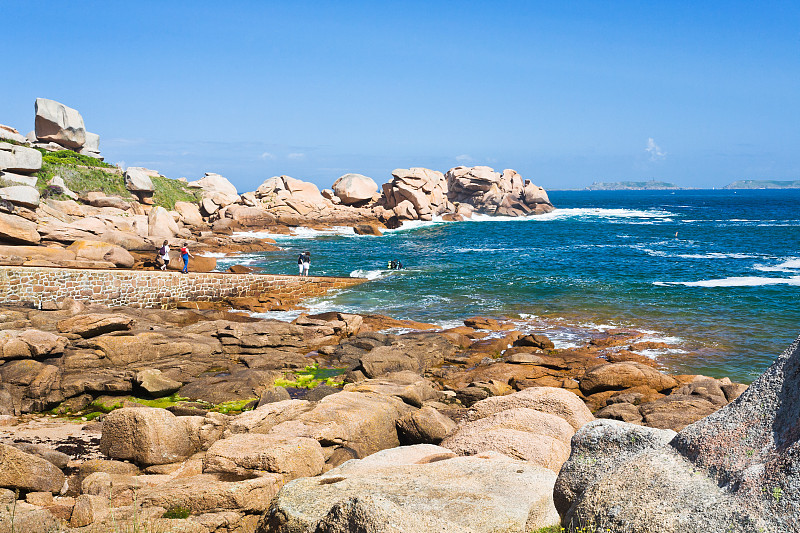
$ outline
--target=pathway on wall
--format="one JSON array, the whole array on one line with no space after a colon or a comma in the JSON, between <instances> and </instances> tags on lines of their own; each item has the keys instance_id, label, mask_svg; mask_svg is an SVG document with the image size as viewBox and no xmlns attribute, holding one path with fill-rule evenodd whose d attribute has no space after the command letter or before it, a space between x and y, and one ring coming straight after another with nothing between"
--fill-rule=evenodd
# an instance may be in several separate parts
<instances>
[{"instance_id":1,"label":"pathway on wall","mask_svg":"<svg viewBox=\"0 0 800 533\"><path fill-rule=\"evenodd\" d=\"M257 296L266 294L288 302L297 302L306 298L323 295L331 290L349 288L368 280L360 278L317 277L301 278L294 276L218 273L189 273L129 270L96 270L38 267L0 266L0 303L31 304L38 307L47 302L60 302L66 298L116 307L174 308L179 301L214 301L227 297Z\"/></svg>"}]
</instances>

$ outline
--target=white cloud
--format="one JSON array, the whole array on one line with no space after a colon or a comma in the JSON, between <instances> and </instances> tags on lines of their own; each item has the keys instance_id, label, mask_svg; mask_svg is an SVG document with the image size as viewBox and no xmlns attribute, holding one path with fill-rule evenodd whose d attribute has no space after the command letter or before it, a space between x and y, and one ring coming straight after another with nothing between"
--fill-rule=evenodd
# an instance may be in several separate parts
<instances>
[{"instance_id":1,"label":"white cloud","mask_svg":"<svg viewBox=\"0 0 800 533\"><path fill-rule=\"evenodd\" d=\"M296 152L294 153L289 153L287 156L287 158L292 159L301 159L305 157L305 155L304 153Z\"/></svg>"},{"instance_id":2,"label":"white cloud","mask_svg":"<svg viewBox=\"0 0 800 533\"><path fill-rule=\"evenodd\" d=\"M271 160L276 158L277 157L273 154L269 152L263 152L260 156L261 159L269 159Z\"/></svg>"},{"instance_id":3,"label":"white cloud","mask_svg":"<svg viewBox=\"0 0 800 533\"><path fill-rule=\"evenodd\" d=\"M653 138L648 138L646 151L650 154L650 159L654 161L663 159L666 157L667 153L660 148L655 142Z\"/></svg>"},{"instance_id":4,"label":"white cloud","mask_svg":"<svg viewBox=\"0 0 800 533\"><path fill-rule=\"evenodd\" d=\"M456 161L460 163L469 163L473 161L473 159L470 155L466 154L462 154L455 157Z\"/></svg>"}]
</instances>

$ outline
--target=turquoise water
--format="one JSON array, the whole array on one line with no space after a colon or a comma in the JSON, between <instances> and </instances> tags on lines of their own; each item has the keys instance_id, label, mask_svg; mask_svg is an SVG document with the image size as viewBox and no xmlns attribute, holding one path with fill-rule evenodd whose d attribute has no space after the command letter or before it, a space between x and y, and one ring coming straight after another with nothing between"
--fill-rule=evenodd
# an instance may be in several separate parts
<instances>
[{"instance_id":1,"label":"turquoise water","mask_svg":"<svg viewBox=\"0 0 800 533\"><path fill-rule=\"evenodd\" d=\"M285 250L222 260L220 266L246 262L269 273L296 273L295 259L301 250L312 251L312 274L346 276L355 275L373 278L368 284L311 302L313 310L340 310L383 313L395 317L452 325L467 317L479 315L520 319L520 327L549 333L561 346L580 345L591 332L614 327L631 327L648 332L648 339L667 341L669 348L647 353L674 372L705 374L749 382L762 372L800 331L800 191L746 191L702 190L694 191L553 191L549 196L558 209L553 213L528 219L484 219L457 223L418 223L377 238L356 236L348 229L326 233L304 230L295 236L277 238ZM401 271L386 271L387 260L400 259L407 268Z\"/></svg>"}]
</instances>

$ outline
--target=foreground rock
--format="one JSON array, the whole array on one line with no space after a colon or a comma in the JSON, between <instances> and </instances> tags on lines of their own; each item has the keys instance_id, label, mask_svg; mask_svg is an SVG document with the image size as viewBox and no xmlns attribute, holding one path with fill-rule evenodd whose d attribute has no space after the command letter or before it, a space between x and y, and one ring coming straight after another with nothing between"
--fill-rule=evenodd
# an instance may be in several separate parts
<instances>
[{"instance_id":1,"label":"foreground rock","mask_svg":"<svg viewBox=\"0 0 800 533\"><path fill-rule=\"evenodd\" d=\"M395 533L458 532L527 532L556 523L559 519L551 501L551 489L555 476L551 471L526 463L495 454L478 457L454 457L450 450L428 444L383 451L362 460L350 461L318 478L299 479L289 483L279 492L256 530L261 533L297 533L311 531L378 531Z\"/></svg>"},{"instance_id":2,"label":"foreground rock","mask_svg":"<svg viewBox=\"0 0 800 533\"><path fill-rule=\"evenodd\" d=\"M800 506L800 445L800 342L799 338L734 402L705 418L688 426L675 436L667 430L647 429L623 423L606 421L588 425L575 435L571 457L562 470L556 487L555 500L566 524L592 524L615 531L714 532L800 531L797 511ZM600 464L587 467L585 457L591 457Z\"/></svg>"}]
</instances>

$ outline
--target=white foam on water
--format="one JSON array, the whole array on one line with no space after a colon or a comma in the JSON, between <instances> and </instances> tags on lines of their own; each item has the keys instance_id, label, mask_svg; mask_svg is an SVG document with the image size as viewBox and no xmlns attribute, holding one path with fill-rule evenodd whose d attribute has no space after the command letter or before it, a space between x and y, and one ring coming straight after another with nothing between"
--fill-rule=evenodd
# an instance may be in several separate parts
<instances>
[{"instance_id":1,"label":"white foam on water","mask_svg":"<svg viewBox=\"0 0 800 533\"><path fill-rule=\"evenodd\" d=\"M204 252L200 253L194 254L201 257L220 258L227 258L229 254L222 252Z\"/></svg>"},{"instance_id":2,"label":"white foam on water","mask_svg":"<svg viewBox=\"0 0 800 533\"><path fill-rule=\"evenodd\" d=\"M285 234L266 232L249 231L247 232L233 232L233 237L260 238L270 238L277 241L281 240L300 239L311 239L329 236L356 236L354 228L347 226L336 226L331 228L321 229L315 229L304 227L293 228L289 234Z\"/></svg>"},{"instance_id":3,"label":"white foam on water","mask_svg":"<svg viewBox=\"0 0 800 533\"><path fill-rule=\"evenodd\" d=\"M365 278L369 280L381 279L389 275L389 271L383 270L365 270L359 269L351 272L349 277L358 278Z\"/></svg>"},{"instance_id":4,"label":"white foam on water","mask_svg":"<svg viewBox=\"0 0 800 533\"><path fill-rule=\"evenodd\" d=\"M401 227L393 229L389 229L381 230L385 233L392 233L409 231L451 223L453 222L444 221L441 217L433 217L433 220L429 221L415 220L407 220L403 221Z\"/></svg>"},{"instance_id":5,"label":"white foam on water","mask_svg":"<svg viewBox=\"0 0 800 533\"><path fill-rule=\"evenodd\" d=\"M692 259L726 259L730 258L735 259L749 259L760 257L757 255L741 253L724 253L710 252L712 253L700 254L678 254L676 257Z\"/></svg>"},{"instance_id":6,"label":"white foam on water","mask_svg":"<svg viewBox=\"0 0 800 533\"><path fill-rule=\"evenodd\" d=\"M691 287L750 287L772 285L783 285L800 286L800 276L794 276L787 278L757 277L758 276L743 276L741 277L731 277L720 279L704 280L689 282L653 282L654 285L662 286L681 285Z\"/></svg>"},{"instance_id":7,"label":"white foam on water","mask_svg":"<svg viewBox=\"0 0 800 533\"><path fill-rule=\"evenodd\" d=\"M614 209L606 208L561 208L545 214L522 217L498 216L479 214L474 214L472 218L466 221L538 221L536 222L576 218L630 219L658 219L668 221L676 214L661 210L642 210L618 208Z\"/></svg>"},{"instance_id":8,"label":"white foam on water","mask_svg":"<svg viewBox=\"0 0 800 533\"><path fill-rule=\"evenodd\" d=\"M290 322L297 318L303 311L301 310L293 310L291 311L273 311L261 313L251 313L251 317L252 316L256 318L267 319L273 319L278 320L284 322Z\"/></svg>"},{"instance_id":9,"label":"white foam on water","mask_svg":"<svg viewBox=\"0 0 800 533\"><path fill-rule=\"evenodd\" d=\"M792 258L776 265L771 266L758 264L753 266L756 270L768 272L794 272L800 269L800 258Z\"/></svg>"}]
</instances>

